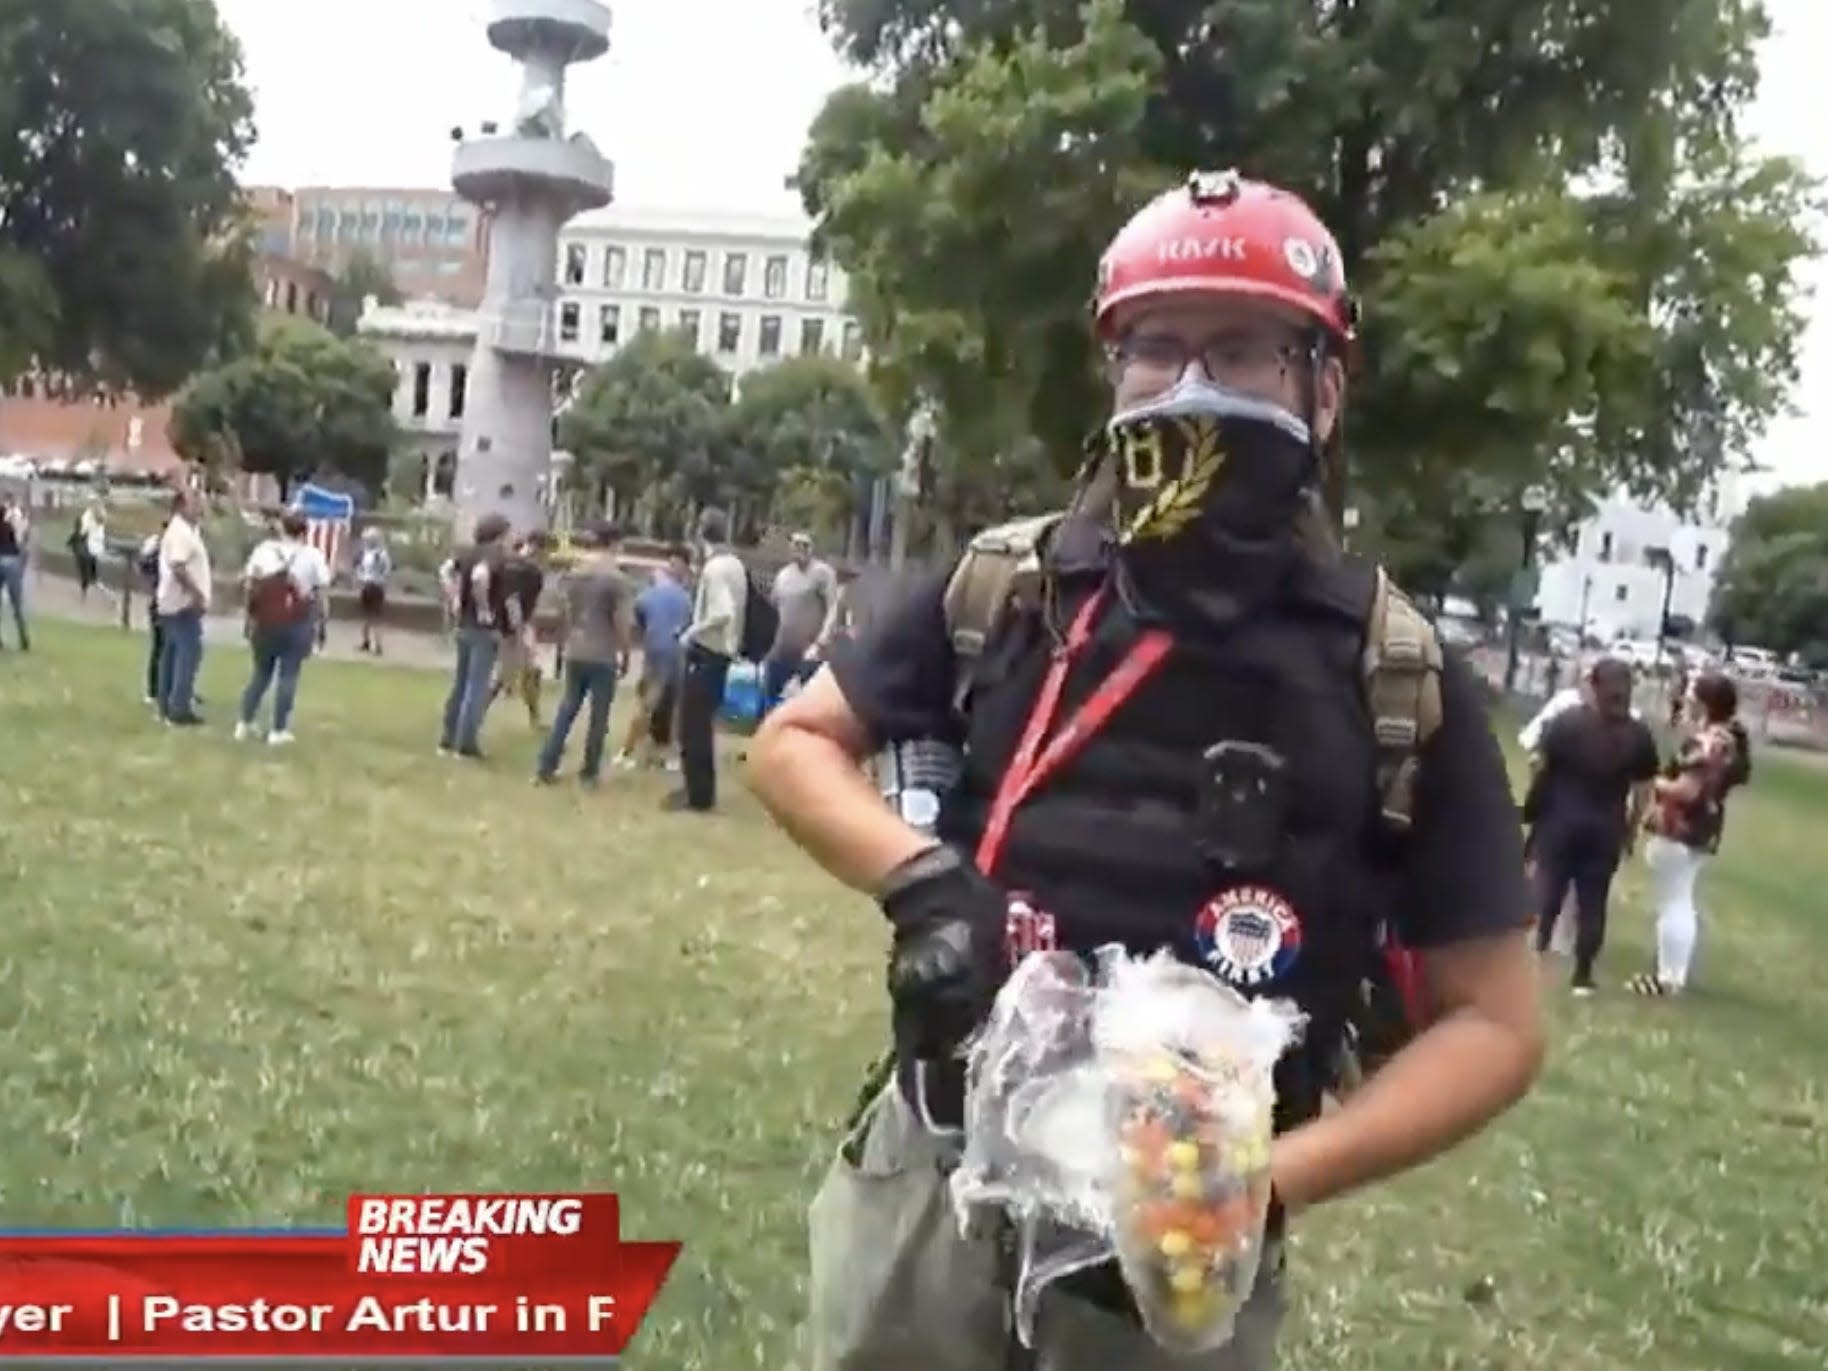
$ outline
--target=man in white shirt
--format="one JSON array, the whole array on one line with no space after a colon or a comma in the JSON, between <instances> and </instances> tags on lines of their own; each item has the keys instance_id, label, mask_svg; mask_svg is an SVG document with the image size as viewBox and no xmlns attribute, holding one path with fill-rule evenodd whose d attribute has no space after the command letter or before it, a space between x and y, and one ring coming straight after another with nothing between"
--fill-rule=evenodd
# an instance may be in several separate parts
<instances>
[{"instance_id":1,"label":"man in white shirt","mask_svg":"<svg viewBox=\"0 0 1828 1371\"><path fill-rule=\"evenodd\" d=\"M307 522L301 514L289 511L281 517L278 533L255 547L243 572L248 638L253 654L253 670L242 696L235 736L240 741L256 734L255 719L269 687L277 680L268 744L278 746L294 741L290 727L302 665L311 653L331 574L322 552L305 540Z\"/></svg>"},{"instance_id":2,"label":"man in white shirt","mask_svg":"<svg viewBox=\"0 0 1828 1371\"><path fill-rule=\"evenodd\" d=\"M698 522L702 557L692 621L681 636L684 651L679 720L679 739L683 789L668 798L666 808L707 813L715 807L716 781L714 747L715 720L721 707L730 666L742 643L749 582L744 564L728 547L728 522L721 510L706 509Z\"/></svg>"},{"instance_id":3,"label":"man in white shirt","mask_svg":"<svg viewBox=\"0 0 1828 1371\"><path fill-rule=\"evenodd\" d=\"M195 710L195 688L203 650L203 624L212 600L213 586L209 554L198 524L200 502L195 492L187 488L174 493L170 517L160 538L158 554L158 581L154 599L162 636L157 697L158 712L167 724L192 727L203 722Z\"/></svg>"}]
</instances>

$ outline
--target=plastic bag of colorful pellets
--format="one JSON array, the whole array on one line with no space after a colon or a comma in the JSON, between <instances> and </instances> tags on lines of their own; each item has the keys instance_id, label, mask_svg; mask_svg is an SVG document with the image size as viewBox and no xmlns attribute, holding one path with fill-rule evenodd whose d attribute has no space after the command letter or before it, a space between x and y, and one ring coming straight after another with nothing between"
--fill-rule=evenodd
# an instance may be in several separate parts
<instances>
[{"instance_id":1,"label":"plastic bag of colorful pellets","mask_svg":"<svg viewBox=\"0 0 1828 1371\"><path fill-rule=\"evenodd\" d=\"M1247 1000L1209 974L1162 953L1140 960L1110 947L1090 967L1065 952L1031 956L1016 970L971 1049L967 1080L965 1154L952 1179L954 1202L969 1229L989 1210L1001 1212L1015 1241L1018 1268L1014 1302L1018 1336L1030 1346L1035 1313L1044 1287L1079 1269L1116 1258L1149 1335L1167 1349L1190 1354L1210 1350L1230 1340L1237 1313L1256 1281L1267 1212L1274 1064L1299 1033L1300 1015L1286 1002Z\"/></svg>"}]
</instances>

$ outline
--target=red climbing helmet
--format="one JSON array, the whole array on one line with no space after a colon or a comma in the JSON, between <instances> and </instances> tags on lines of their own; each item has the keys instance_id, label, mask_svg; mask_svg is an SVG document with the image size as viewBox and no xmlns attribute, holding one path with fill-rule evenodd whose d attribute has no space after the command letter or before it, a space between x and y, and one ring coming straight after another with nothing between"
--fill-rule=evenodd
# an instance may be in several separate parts
<instances>
[{"instance_id":1,"label":"red climbing helmet","mask_svg":"<svg viewBox=\"0 0 1828 1371\"><path fill-rule=\"evenodd\" d=\"M1278 302L1310 318L1341 351L1354 341L1358 315L1347 290L1338 243L1312 210L1296 195L1266 183L1241 178L1235 171L1193 173L1184 185L1161 194L1136 214L1115 237L1101 259L1094 308L1097 335L1108 340L1116 335L1115 317L1125 304L1162 297L1197 293L1249 297Z\"/></svg>"}]
</instances>

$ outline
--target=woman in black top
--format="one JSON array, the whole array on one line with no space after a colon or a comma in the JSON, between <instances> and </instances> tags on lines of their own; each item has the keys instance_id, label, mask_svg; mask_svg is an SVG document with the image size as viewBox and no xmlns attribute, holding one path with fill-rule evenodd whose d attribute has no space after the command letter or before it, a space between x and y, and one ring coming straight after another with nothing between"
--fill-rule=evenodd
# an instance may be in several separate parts
<instances>
[{"instance_id":1,"label":"woman in black top","mask_svg":"<svg viewBox=\"0 0 1828 1371\"><path fill-rule=\"evenodd\" d=\"M1614 658L1598 662L1590 676L1592 699L1554 719L1541 741L1541 767L1532 783L1525 816L1534 826L1534 849L1540 898L1536 945L1545 952L1556 914L1572 886L1578 913L1573 988L1578 996L1592 993L1594 965L1604 943L1610 885L1623 855L1630 850L1658 764L1657 746L1649 729L1631 713L1632 676L1628 665Z\"/></svg>"}]
</instances>

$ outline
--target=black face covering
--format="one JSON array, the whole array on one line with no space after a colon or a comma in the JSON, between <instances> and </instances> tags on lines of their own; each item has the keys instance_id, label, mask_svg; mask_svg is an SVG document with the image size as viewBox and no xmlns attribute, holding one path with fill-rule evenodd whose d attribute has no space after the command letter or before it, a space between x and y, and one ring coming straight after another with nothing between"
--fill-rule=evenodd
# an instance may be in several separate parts
<instances>
[{"instance_id":1,"label":"black face covering","mask_svg":"<svg viewBox=\"0 0 1828 1371\"><path fill-rule=\"evenodd\" d=\"M1185 379L1166 394L1111 419L1102 436L1102 461L1110 466L1120 567L1135 598L1158 614L1174 619L1189 610L1223 622L1234 619L1271 595L1291 569L1299 553L1296 529L1317 465L1309 427L1278 406L1199 380Z\"/></svg>"}]
</instances>

